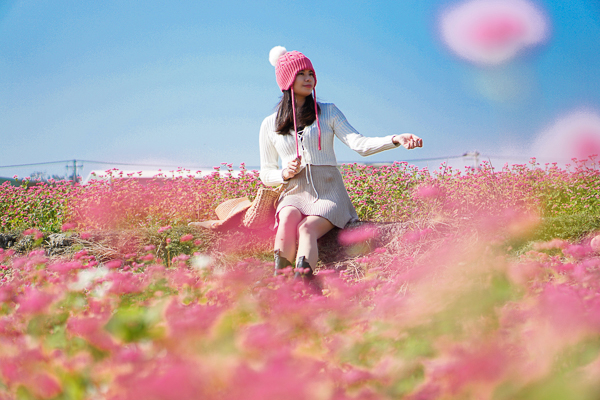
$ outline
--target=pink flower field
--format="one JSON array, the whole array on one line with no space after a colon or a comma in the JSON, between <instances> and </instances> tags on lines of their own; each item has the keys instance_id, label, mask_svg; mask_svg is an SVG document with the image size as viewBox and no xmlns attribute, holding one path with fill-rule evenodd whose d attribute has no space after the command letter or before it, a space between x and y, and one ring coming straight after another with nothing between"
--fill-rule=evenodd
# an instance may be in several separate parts
<instances>
[{"instance_id":1,"label":"pink flower field","mask_svg":"<svg viewBox=\"0 0 600 400\"><path fill-rule=\"evenodd\" d=\"M0 187L1 233L16 240L0 250L0 399L88 399L135 400L240 399L256 400L287 399L596 399L600 394L600 241L600 230L600 172L593 158L566 166L529 164L505 166L500 171L485 163L478 169L456 170L444 165L432 171L402 163L381 167L345 165L341 168L350 195L363 222L322 238L323 257L318 273L324 288L323 296L315 295L289 274L272 278L272 231L236 230L215 232L187 227L188 222L215 218L213 210L224 199L253 195L260 186L257 171L244 171L235 178L231 172L198 179L191 177L144 182L119 176L119 171L111 171L115 179L74 186L69 182L51 182ZM51 245L59 237L71 243L69 249L58 253Z\"/></svg>"}]
</instances>

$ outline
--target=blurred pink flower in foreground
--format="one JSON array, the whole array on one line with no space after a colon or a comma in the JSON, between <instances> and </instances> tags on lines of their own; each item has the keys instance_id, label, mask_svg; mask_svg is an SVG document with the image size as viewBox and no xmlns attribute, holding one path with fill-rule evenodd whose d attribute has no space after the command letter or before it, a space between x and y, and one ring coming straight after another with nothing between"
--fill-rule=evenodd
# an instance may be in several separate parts
<instances>
[{"instance_id":1,"label":"blurred pink flower in foreground","mask_svg":"<svg viewBox=\"0 0 600 400\"><path fill-rule=\"evenodd\" d=\"M37 313L41 312L49 305L51 301L53 296L38 290L32 287L27 287L22 295L18 299L20 306L19 310L24 313Z\"/></svg>"},{"instance_id":2,"label":"blurred pink flower in foreground","mask_svg":"<svg viewBox=\"0 0 600 400\"><path fill-rule=\"evenodd\" d=\"M379 233L378 229L374 226L365 226L361 227L352 229L342 230L339 235L338 239L340 244L346 246L353 244L362 242L378 237Z\"/></svg>"},{"instance_id":3,"label":"blurred pink flower in foreground","mask_svg":"<svg viewBox=\"0 0 600 400\"><path fill-rule=\"evenodd\" d=\"M581 110L571 113L557 120L550 128L539 134L534 143L533 148L534 154L543 161L567 161L573 158L584 159L592 155L600 155L600 115L596 112Z\"/></svg>"},{"instance_id":4,"label":"blurred pink flower in foreground","mask_svg":"<svg viewBox=\"0 0 600 400\"><path fill-rule=\"evenodd\" d=\"M446 44L454 53L463 58L478 64L495 65L503 63L511 59L524 49L541 43L548 37L548 24L542 12L528 0L470 0L462 3L444 13L441 18L440 27L442 38Z\"/></svg>"},{"instance_id":5,"label":"blurred pink flower in foreground","mask_svg":"<svg viewBox=\"0 0 600 400\"><path fill-rule=\"evenodd\" d=\"M76 224L74 223L66 223L61 226L61 230L64 232L71 230L73 230L76 226Z\"/></svg>"},{"instance_id":6,"label":"blurred pink flower in foreground","mask_svg":"<svg viewBox=\"0 0 600 400\"><path fill-rule=\"evenodd\" d=\"M180 242L188 242L194 239L193 235L189 234L185 234L180 238Z\"/></svg>"},{"instance_id":7,"label":"blurred pink flower in foreground","mask_svg":"<svg viewBox=\"0 0 600 400\"><path fill-rule=\"evenodd\" d=\"M440 189L434 186L426 185L418 188L415 193L415 197L423 199L428 198L433 198L437 197L440 193Z\"/></svg>"},{"instance_id":8,"label":"blurred pink flower in foreground","mask_svg":"<svg viewBox=\"0 0 600 400\"><path fill-rule=\"evenodd\" d=\"M158 229L158 233L161 233L166 231L172 229L172 226L170 225L161 227Z\"/></svg>"}]
</instances>

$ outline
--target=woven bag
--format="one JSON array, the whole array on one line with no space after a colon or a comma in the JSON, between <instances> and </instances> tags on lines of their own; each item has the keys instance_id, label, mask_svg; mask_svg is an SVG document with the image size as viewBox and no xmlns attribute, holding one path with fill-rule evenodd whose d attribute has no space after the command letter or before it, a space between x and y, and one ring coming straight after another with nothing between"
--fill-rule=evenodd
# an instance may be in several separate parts
<instances>
[{"instance_id":1,"label":"woven bag","mask_svg":"<svg viewBox=\"0 0 600 400\"><path fill-rule=\"evenodd\" d=\"M243 226L252 229L260 229L273 225L274 221L276 208L275 205L280 195L284 191L284 186L282 185L275 189L263 187L259 188L256 196L250 207L246 212L242 222Z\"/></svg>"}]
</instances>

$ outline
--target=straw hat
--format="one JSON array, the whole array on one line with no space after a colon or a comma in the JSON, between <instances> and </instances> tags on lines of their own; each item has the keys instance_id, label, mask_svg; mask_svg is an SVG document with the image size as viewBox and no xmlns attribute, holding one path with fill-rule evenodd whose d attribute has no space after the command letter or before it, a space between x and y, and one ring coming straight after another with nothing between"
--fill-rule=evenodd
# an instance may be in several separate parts
<instances>
[{"instance_id":1,"label":"straw hat","mask_svg":"<svg viewBox=\"0 0 600 400\"><path fill-rule=\"evenodd\" d=\"M212 229L216 229L228 227L233 224L238 224L252 204L248 197L241 198L238 198L227 200L217 206L214 212L217 214L218 220L211 220L199 222L192 222L188 224L189 226L209 228Z\"/></svg>"}]
</instances>

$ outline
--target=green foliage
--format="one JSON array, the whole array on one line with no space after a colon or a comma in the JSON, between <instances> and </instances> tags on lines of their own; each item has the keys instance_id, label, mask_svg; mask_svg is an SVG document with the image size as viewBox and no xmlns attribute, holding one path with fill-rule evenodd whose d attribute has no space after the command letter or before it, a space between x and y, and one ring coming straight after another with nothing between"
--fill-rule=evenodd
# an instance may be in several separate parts
<instances>
[{"instance_id":1,"label":"green foliage","mask_svg":"<svg viewBox=\"0 0 600 400\"><path fill-rule=\"evenodd\" d=\"M143 340L151 340L156 339L162 336L164 329L157 325L161 320L162 305L146 308L148 307L130 306L120 306L116 312L108 322L105 327L106 330L116 337L125 342L137 342Z\"/></svg>"},{"instance_id":2,"label":"green foliage","mask_svg":"<svg viewBox=\"0 0 600 400\"><path fill-rule=\"evenodd\" d=\"M580 212L570 214L551 216L542 219L540 226L536 230L534 234L536 240L548 241L554 238L567 239L577 241L585 237L591 233L600 232L600 214L589 212Z\"/></svg>"}]
</instances>

